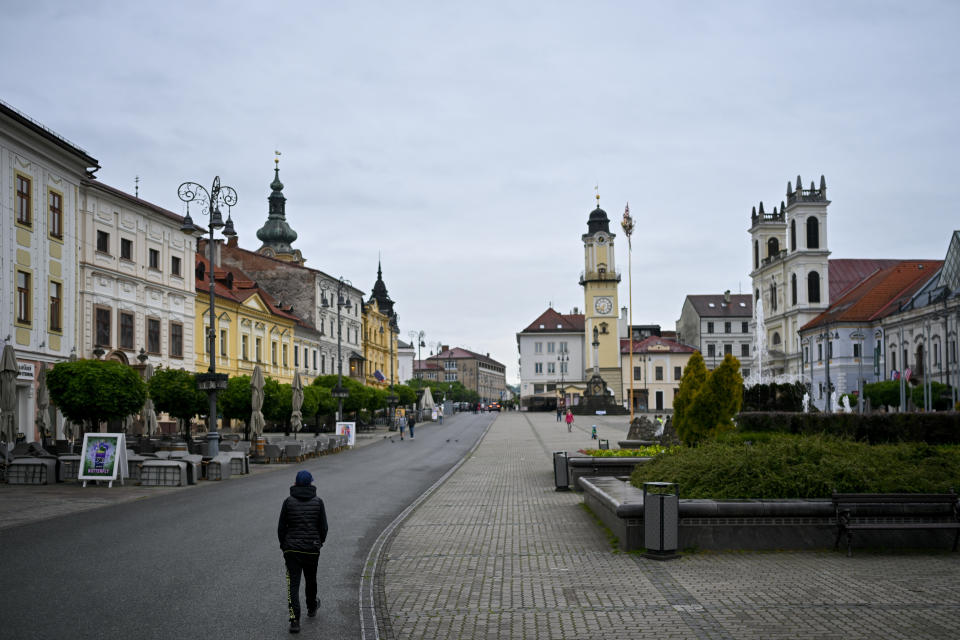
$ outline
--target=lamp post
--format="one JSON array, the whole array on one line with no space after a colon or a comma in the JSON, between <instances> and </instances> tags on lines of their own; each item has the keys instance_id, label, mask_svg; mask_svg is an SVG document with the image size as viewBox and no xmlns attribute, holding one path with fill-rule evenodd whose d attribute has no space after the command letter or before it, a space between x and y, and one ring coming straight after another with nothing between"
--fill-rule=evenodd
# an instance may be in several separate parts
<instances>
[{"instance_id":1,"label":"lamp post","mask_svg":"<svg viewBox=\"0 0 960 640\"><path fill-rule=\"evenodd\" d=\"M630 413L630 424L633 425L634 415L634 395L633 362L632 297L632 242L631 238L634 227L634 222L629 212L629 205L627 202L625 209L621 225L627 238L628 244L628 295L629 315L628 323L629 345L629 374L628 378L630 381L629 393Z\"/></svg>"},{"instance_id":2,"label":"lamp post","mask_svg":"<svg viewBox=\"0 0 960 640\"><path fill-rule=\"evenodd\" d=\"M219 454L219 435L217 431L217 392L227 387L227 374L216 374L216 340L214 231L222 228L222 233L226 238L236 237L236 233L230 213L231 208L237 203L237 192L230 186L221 186L218 175L214 180L209 192L200 184L193 182L183 182L178 189L178 197L187 204L187 211L181 226L181 231L192 236L196 228L189 214L189 202L196 202L202 207L206 208L205 214L209 217L208 225L209 239L208 244L210 323L206 341L209 357L208 373L197 375L197 384L199 389L208 393L208 455L213 458ZM220 209L221 204L228 208L228 218L224 223Z\"/></svg>"},{"instance_id":3,"label":"lamp post","mask_svg":"<svg viewBox=\"0 0 960 640\"><path fill-rule=\"evenodd\" d=\"M859 344L858 361L858 382L857 386L858 392L858 413L863 414L863 397L862 372L863 350L864 333L859 328L853 332L849 336L851 340L857 340Z\"/></svg>"},{"instance_id":4,"label":"lamp post","mask_svg":"<svg viewBox=\"0 0 960 640\"><path fill-rule=\"evenodd\" d=\"M411 342L416 344L417 350L417 378L421 380L423 376L422 369L421 353L420 352L421 348L426 346L424 342L425 332L421 330L419 331L410 331L409 334L411 338Z\"/></svg>"},{"instance_id":5,"label":"lamp post","mask_svg":"<svg viewBox=\"0 0 960 640\"><path fill-rule=\"evenodd\" d=\"M331 395L338 399L338 407L337 422L342 421L343 417L342 408L344 398L349 397L349 393L342 385L342 330L341 309L345 308L349 311L353 306L348 296L344 298L343 291L345 287L352 287L352 283L340 276L337 281L335 287L330 287L325 283L321 283L321 305L325 310L335 303L337 316L337 345L338 367L338 379L337 386L331 390ZM327 291L331 292L330 301L326 295ZM337 301L333 302L334 291Z\"/></svg>"}]
</instances>

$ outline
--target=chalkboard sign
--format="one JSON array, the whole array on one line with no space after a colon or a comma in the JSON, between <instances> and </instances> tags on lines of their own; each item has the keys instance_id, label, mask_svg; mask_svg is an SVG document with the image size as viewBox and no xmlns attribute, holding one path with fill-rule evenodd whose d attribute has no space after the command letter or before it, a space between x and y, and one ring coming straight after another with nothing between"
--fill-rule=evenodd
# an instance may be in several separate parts
<instances>
[{"instance_id":1,"label":"chalkboard sign","mask_svg":"<svg viewBox=\"0 0 960 640\"><path fill-rule=\"evenodd\" d=\"M85 488L87 480L108 481L111 488L113 481L119 479L121 483L128 475L125 436L121 433L85 433L83 441L78 479L82 481Z\"/></svg>"}]
</instances>

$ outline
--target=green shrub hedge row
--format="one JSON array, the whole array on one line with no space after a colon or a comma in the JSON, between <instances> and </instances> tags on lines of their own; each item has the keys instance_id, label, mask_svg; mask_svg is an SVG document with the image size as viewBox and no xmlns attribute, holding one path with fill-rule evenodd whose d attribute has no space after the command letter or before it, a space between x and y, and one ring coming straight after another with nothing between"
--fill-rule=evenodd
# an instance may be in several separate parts
<instances>
[{"instance_id":1,"label":"green shrub hedge row","mask_svg":"<svg viewBox=\"0 0 960 640\"><path fill-rule=\"evenodd\" d=\"M897 442L925 442L931 444L960 444L960 413L952 412L920 413L888 413L878 412L866 414L847 413L824 414L820 413L764 412L742 412L735 419L739 430L749 432L775 432L795 434L827 434L875 444Z\"/></svg>"},{"instance_id":2,"label":"green shrub hedge row","mask_svg":"<svg viewBox=\"0 0 960 640\"><path fill-rule=\"evenodd\" d=\"M960 487L960 447L949 445L933 446L923 443L907 443L872 445L827 435L805 436L766 433L750 444L740 436L704 443L699 446L676 448L636 467L631 477L632 484L640 488L643 482L662 481L677 483L682 498L735 499L794 499L829 498L832 492L945 492Z\"/></svg>"}]
</instances>

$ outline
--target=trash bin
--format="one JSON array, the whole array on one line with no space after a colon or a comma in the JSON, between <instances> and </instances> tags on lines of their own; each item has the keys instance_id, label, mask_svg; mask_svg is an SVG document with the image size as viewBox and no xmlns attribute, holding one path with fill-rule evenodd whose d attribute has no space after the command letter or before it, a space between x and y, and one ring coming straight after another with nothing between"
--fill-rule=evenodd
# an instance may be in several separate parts
<instances>
[{"instance_id":1,"label":"trash bin","mask_svg":"<svg viewBox=\"0 0 960 640\"><path fill-rule=\"evenodd\" d=\"M599 449L602 450L609 450L609 440L607 439L599 439L598 444Z\"/></svg>"},{"instance_id":2,"label":"trash bin","mask_svg":"<svg viewBox=\"0 0 960 640\"><path fill-rule=\"evenodd\" d=\"M678 558L677 549L678 543L679 495L677 484L668 482L645 482L643 489L644 519L644 544L647 552L642 555L648 558L662 560Z\"/></svg>"},{"instance_id":3,"label":"trash bin","mask_svg":"<svg viewBox=\"0 0 960 640\"><path fill-rule=\"evenodd\" d=\"M556 451L553 455L556 491L569 491L569 476L567 464L567 452L563 451Z\"/></svg>"}]
</instances>

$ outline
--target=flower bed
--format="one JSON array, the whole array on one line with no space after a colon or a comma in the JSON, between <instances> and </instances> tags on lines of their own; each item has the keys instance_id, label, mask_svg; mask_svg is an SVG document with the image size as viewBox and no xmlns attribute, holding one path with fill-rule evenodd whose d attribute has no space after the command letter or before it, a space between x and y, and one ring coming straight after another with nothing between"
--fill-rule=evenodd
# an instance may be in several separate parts
<instances>
[{"instance_id":1,"label":"flower bed","mask_svg":"<svg viewBox=\"0 0 960 640\"><path fill-rule=\"evenodd\" d=\"M592 457L653 457L665 452L668 453L679 449L679 447L666 448L659 445L651 445L634 448L626 449L580 449L579 453Z\"/></svg>"}]
</instances>

